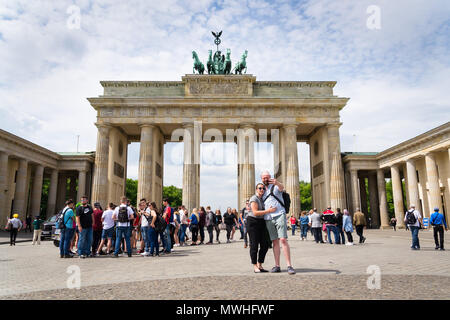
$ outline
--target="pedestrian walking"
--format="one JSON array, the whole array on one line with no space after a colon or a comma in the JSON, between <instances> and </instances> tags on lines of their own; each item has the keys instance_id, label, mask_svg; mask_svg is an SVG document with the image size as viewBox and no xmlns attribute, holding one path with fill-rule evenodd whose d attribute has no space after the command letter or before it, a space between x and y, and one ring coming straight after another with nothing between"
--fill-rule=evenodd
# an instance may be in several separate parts
<instances>
[{"instance_id":1,"label":"pedestrian walking","mask_svg":"<svg viewBox=\"0 0 450 320\"><path fill-rule=\"evenodd\" d=\"M314 239L316 243L324 243L322 236L322 221L321 214L318 213L316 207L309 212L313 211L310 215L310 221L311 219L310 226L313 233Z\"/></svg>"},{"instance_id":2,"label":"pedestrian walking","mask_svg":"<svg viewBox=\"0 0 450 320\"><path fill-rule=\"evenodd\" d=\"M366 220L364 215L360 210L359 208L356 208L356 212L354 214L353 219L353 223L355 226L357 235L359 236L359 242L360 244L365 242L366 238L363 236L363 232L366 225Z\"/></svg>"},{"instance_id":3,"label":"pedestrian walking","mask_svg":"<svg viewBox=\"0 0 450 320\"><path fill-rule=\"evenodd\" d=\"M142 243L144 244L143 249L138 252L142 256L149 256L150 254L150 226L152 218L151 216L151 212L150 208L147 207L147 200L144 198L139 201L138 210L138 215L140 218L140 227L142 238ZM142 249L142 244L141 247Z\"/></svg>"},{"instance_id":4,"label":"pedestrian walking","mask_svg":"<svg viewBox=\"0 0 450 320\"><path fill-rule=\"evenodd\" d=\"M292 236L295 236L295 232L297 221L297 220L294 215L295 214L291 213L290 218L291 232L292 230Z\"/></svg>"},{"instance_id":5,"label":"pedestrian walking","mask_svg":"<svg viewBox=\"0 0 450 320\"><path fill-rule=\"evenodd\" d=\"M75 230L73 222L76 218L74 211L73 212L74 206L74 202L71 198L65 202L65 207L62 212L63 212L62 219L62 224L57 226L60 231L60 241L59 245L60 253L60 258L71 258L74 256L70 250L70 246Z\"/></svg>"},{"instance_id":6,"label":"pedestrian walking","mask_svg":"<svg viewBox=\"0 0 450 320\"><path fill-rule=\"evenodd\" d=\"M415 205L411 204L409 209L405 214L404 221L411 231L412 237L412 242L411 249L414 250L420 250L419 235L419 229L421 229L422 221L422 217L420 214L420 212L415 209Z\"/></svg>"},{"instance_id":7,"label":"pedestrian walking","mask_svg":"<svg viewBox=\"0 0 450 320\"><path fill-rule=\"evenodd\" d=\"M76 220L79 232L78 252L79 258L85 258L91 256L91 247L93 239L93 228L92 230L93 222L93 211L92 207L88 203L88 196L81 196L81 205L76 210Z\"/></svg>"},{"instance_id":8,"label":"pedestrian walking","mask_svg":"<svg viewBox=\"0 0 450 320\"><path fill-rule=\"evenodd\" d=\"M390 223L394 230L395 232L396 230L396 225L397 221L395 217L394 217L390 219Z\"/></svg>"},{"instance_id":9,"label":"pedestrian walking","mask_svg":"<svg viewBox=\"0 0 450 320\"><path fill-rule=\"evenodd\" d=\"M26 225L25 230L29 230L30 234L31 232L31 227L32 221L31 216L27 216L25 221L26 223Z\"/></svg>"},{"instance_id":10,"label":"pedestrian walking","mask_svg":"<svg viewBox=\"0 0 450 320\"><path fill-rule=\"evenodd\" d=\"M336 229L338 236L340 239L340 243L345 245L345 236L343 228L343 218L344 214L342 213L340 208L337 208L336 211Z\"/></svg>"},{"instance_id":11,"label":"pedestrian walking","mask_svg":"<svg viewBox=\"0 0 450 320\"><path fill-rule=\"evenodd\" d=\"M10 232L10 246L15 246L16 242L17 235L23 226L23 224L21 220L19 218L19 214L15 213L14 215L13 213L13 218L9 220L8 221L7 225Z\"/></svg>"},{"instance_id":12,"label":"pedestrian walking","mask_svg":"<svg viewBox=\"0 0 450 320\"><path fill-rule=\"evenodd\" d=\"M301 232L300 237L302 241L306 240L307 239L307 235L309 222L309 218L306 211L302 211L301 214L299 221L300 219L300 230Z\"/></svg>"},{"instance_id":13,"label":"pedestrian walking","mask_svg":"<svg viewBox=\"0 0 450 320\"><path fill-rule=\"evenodd\" d=\"M235 207L234 209L233 207L232 212L233 216L234 214L235 220L235 221L232 227L231 237L230 240L232 240L234 239L234 235L236 231L236 229L239 229L239 220L238 222L239 217L238 213Z\"/></svg>"},{"instance_id":14,"label":"pedestrian walking","mask_svg":"<svg viewBox=\"0 0 450 320\"><path fill-rule=\"evenodd\" d=\"M40 244L42 229L42 223L44 222L42 219L41 220L39 215L37 215L33 221L32 223L34 232L33 233L33 240L32 245L35 245L36 241L39 246Z\"/></svg>"},{"instance_id":15,"label":"pedestrian walking","mask_svg":"<svg viewBox=\"0 0 450 320\"><path fill-rule=\"evenodd\" d=\"M284 256L286 261L288 274L292 275L296 273L291 263L290 249L287 238L286 208L283 199L284 186L277 180L271 177L270 173L268 171L264 171L261 176L262 182L266 188L264 196L264 206L268 208L275 207L275 211L267 214L263 217L266 221L266 226L272 242L275 264L271 271L272 272L281 272L280 263L280 256L281 250L280 246L282 246Z\"/></svg>"},{"instance_id":16,"label":"pedestrian walking","mask_svg":"<svg viewBox=\"0 0 450 320\"><path fill-rule=\"evenodd\" d=\"M349 246L353 245L353 239L352 234L353 230L353 226L352 222L351 217L347 209L344 209L344 214L342 218L342 231L346 233L348 242L344 243Z\"/></svg>"},{"instance_id":17,"label":"pedestrian walking","mask_svg":"<svg viewBox=\"0 0 450 320\"><path fill-rule=\"evenodd\" d=\"M430 223L433 227L433 231L435 243L436 247L435 248L435 250L441 249L439 250L444 251L444 227L446 232L447 231L448 231L447 223L446 223L444 215L441 213L439 213L439 208L437 207L435 208L434 209L434 213L432 213L430 219ZM439 235L439 240L438 238Z\"/></svg>"}]
</instances>

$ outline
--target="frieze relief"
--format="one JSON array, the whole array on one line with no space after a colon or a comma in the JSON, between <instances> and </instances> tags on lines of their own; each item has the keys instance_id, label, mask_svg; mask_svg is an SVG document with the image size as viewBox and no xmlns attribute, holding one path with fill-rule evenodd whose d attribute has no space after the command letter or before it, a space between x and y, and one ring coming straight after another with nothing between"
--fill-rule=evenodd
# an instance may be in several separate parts
<instances>
[{"instance_id":1,"label":"frieze relief","mask_svg":"<svg viewBox=\"0 0 450 320\"><path fill-rule=\"evenodd\" d=\"M132 117L213 117L221 118L230 117L248 117L253 116L274 118L283 117L299 117L328 118L339 117L339 112L338 108L330 107L314 107L316 108L287 106L278 107L256 106L243 107L239 106L225 107L220 106L216 107L187 107L183 108L175 107L123 107L119 108L105 107L100 109L100 117L106 118L115 117L119 118L123 117L127 118Z\"/></svg>"},{"instance_id":2,"label":"frieze relief","mask_svg":"<svg viewBox=\"0 0 450 320\"><path fill-rule=\"evenodd\" d=\"M189 83L189 88L190 94L197 95L243 95L248 94L248 83L215 83L199 82Z\"/></svg>"}]
</instances>

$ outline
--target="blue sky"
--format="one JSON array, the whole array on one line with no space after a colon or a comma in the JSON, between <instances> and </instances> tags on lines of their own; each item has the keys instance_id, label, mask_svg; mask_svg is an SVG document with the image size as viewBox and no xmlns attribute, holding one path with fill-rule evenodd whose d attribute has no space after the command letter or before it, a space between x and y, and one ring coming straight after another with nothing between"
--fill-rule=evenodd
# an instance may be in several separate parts
<instances>
[{"instance_id":1,"label":"blue sky","mask_svg":"<svg viewBox=\"0 0 450 320\"><path fill-rule=\"evenodd\" d=\"M80 151L96 150L95 112L85 98L102 94L99 80L178 80L192 69L191 51L196 50L202 60L206 59L208 49L213 49L211 31L223 30L222 47L231 49L233 62L237 60L244 50L248 50L248 73L255 74L258 80L336 80L335 95L351 98L341 114L341 150L346 151L380 151L446 122L450 117L447 93L450 83L449 34L450 1L364 1L256 1L208 1L16 1L0 0L0 127L17 135L55 151L76 151L76 135L80 135ZM236 199L236 170L234 164L222 167L202 165L201 180L201 201L217 206L233 206ZM181 185L181 165L167 163L165 167L165 184ZM367 29L367 7L375 4L380 10L380 29ZM299 143L301 178L309 179L307 147ZM138 145L131 144L130 150L129 176L137 176ZM73 5L80 9L80 28L70 29L71 12L69 8ZM222 184L228 192L217 199L213 186ZM167 144L165 153L177 156L176 146ZM257 160L257 169L271 165L264 161L267 157Z\"/></svg>"}]
</instances>

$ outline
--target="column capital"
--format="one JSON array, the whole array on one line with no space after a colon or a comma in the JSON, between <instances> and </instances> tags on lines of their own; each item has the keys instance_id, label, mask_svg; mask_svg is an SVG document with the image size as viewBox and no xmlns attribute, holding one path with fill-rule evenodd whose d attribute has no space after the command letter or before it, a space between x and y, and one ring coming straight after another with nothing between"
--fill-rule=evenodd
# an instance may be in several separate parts
<instances>
[{"instance_id":1,"label":"column capital","mask_svg":"<svg viewBox=\"0 0 450 320\"><path fill-rule=\"evenodd\" d=\"M434 151L429 151L425 153L424 156L426 157L430 157L434 158L435 156Z\"/></svg>"},{"instance_id":2,"label":"column capital","mask_svg":"<svg viewBox=\"0 0 450 320\"><path fill-rule=\"evenodd\" d=\"M102 122L97 122L94 124L98 127L96 128L110 128L108 129L112 128L112 125L110 123Z\"/></svg>"},{"instance_id":3,"label":"column capital","mask_svg":"<svg viewBox=\"0 0 450 320\"><path fill-rule=\"evenodd\" d=\"M327 123L326 126L328 128L338 128L344 123L340 122L335 122L333 123Z\"/></svg>"},{"instance_id":4,"label":"column capital","mask_svg":"<svg viewBox=\"0 0 450 320\"><path fill-rule=\"evenodd\" d=\"M157 126L153 124L147 123L138 123L138 125L141 129L144 128L157 128Z\"/></svg>"},{"instance_id":5,"label":"column capital","mask_svg":"<svg viewBox=\"0 0 450 320\"><path fill-rule=\"evenodd\" d=\"M416 160L415 158L408 158L408 160L407 158L405 162L407 163L414 164L415 164Z\"/></svg>"},{"instance_id":6,"label":"column capital","mask_svg":"<svg viewBox=\"0 0 450 320\"><path fill-rule=\"evenodd\" d=\"M241 123L239 127L239 128L244 129L254 129L256 125L255 123Z\"/></svg>"},{"instance_id":7,"label":"column capital","mask_svg":"<svg viewBox=\"0 0 450 320\"><path fill-rule=\"evenodd\" d=\"M283 124L282 127L283 128L287 129L294 128L296 129L298 126L296 123L285 123L287 124Z\"/></svg>"},{"instance_id":8,"label":"column capital","mask_svg":"<svg viewBox=\"0 0 450 320\"><path fill-rule=\"evenodd\" d=\"M182 128L186 129L188 128L192 128L194 127L194 123L192 122L183 122L182 124Z\"/></svg>"}]
</instances>

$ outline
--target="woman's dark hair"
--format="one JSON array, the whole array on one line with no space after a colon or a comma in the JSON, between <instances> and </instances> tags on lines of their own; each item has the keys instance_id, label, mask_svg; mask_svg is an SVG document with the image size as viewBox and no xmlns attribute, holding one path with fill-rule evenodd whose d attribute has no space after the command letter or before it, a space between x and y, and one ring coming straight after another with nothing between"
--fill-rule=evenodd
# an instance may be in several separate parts
<instances>
[{"instance_id":1,"label":"woman's dark hair","mask_svg":"<svg viewBox=\"0 0 450 320\"><path fill-rule=\"evenodd\" d=\"M70 204L73 204L75 202L71 199L68 199L65 203L66 206Z\"/></svg>"},{"instance_id":2,"label":"woman's dark hair","mask_svg":"<svg viewBox=\"0 0 450 320\"><path fill-rule=\"evenodd\" d=\"M205 212L205 210L203 206L201 206L200 209L200 211Z\"/></svg>"},{"instance_id":3,"label":"woman's dark hair","mask_svg":"<svg viewBox=\"0 0 450 320\"><path fill-rule=\"evenodd\" d=\"M255 188L256 190L260 184L261 185L266 186L262 183L258 183Z\"/></svg>"},{"instance_id":4,"label":"woman's dark hair","mask_svg":"<svg viewBox=\"0 0 450 320\"><path fill-rule=\"evenodd\" d=\"M157 207L155 202L151 202L150 205L154 210L158 213Z\"/></svg>"}]
</instances>

